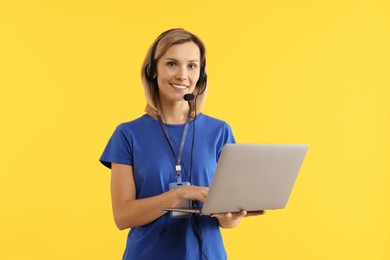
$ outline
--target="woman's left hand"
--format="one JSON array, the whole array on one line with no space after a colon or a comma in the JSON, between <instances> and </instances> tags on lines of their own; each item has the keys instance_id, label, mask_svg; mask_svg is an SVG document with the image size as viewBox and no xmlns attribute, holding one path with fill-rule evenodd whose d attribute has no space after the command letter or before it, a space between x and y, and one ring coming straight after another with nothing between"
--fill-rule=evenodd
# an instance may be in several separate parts
<instances>
[{"instance_id":1,"label":"woman's left hand","mask_svg":"<svg viewBox=\"0 0 390 260\"><path fill-rule=\"evenodd\" d=\"M250 216L256 216L265 214L265 211L249 211L251 212L243 211L239 211L241 212L225 213L220 213L212 214L211 217L215 217L219 220L219 225L223 228L233 228L237 226L240 222L243 217Z\"/></svg>"}]
</instances>

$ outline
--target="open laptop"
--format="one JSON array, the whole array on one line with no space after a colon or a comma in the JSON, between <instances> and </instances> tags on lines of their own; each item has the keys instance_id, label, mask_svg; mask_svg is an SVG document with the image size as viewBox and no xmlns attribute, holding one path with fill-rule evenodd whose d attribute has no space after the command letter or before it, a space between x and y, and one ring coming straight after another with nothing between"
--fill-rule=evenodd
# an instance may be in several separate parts
<instances>
[{"instance_id":1,"label":"open laptop","mask_svg":"<svg viewBox=\"0 0 390 260\"><path fill-rule=\"evenodd\" d=\"M226 144L223 148L209 190L208 195L203 207L185 208L162 208L162 210L168 211L209 215L214 213L235 212L243 210L250 211L254 211L276 209L281 209L285 207L289 198L296 179L309 146L305 144Z\"/></svg>"}]
</instances>

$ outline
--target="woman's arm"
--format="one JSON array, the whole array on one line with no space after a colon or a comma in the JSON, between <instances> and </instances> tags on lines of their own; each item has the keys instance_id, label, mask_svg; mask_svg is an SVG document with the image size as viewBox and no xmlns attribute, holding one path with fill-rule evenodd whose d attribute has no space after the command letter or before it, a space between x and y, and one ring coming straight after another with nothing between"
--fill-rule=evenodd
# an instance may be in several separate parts
<instances>
[{"instance_id":1,"label":"woman's arm","mask_svg":"<svg viewBox=\"0 0 390 260\"><path fill-rule=\"evenodd\" d=\"M155 220L166 213L159 209L163 207L174 207L182 201L185 200L196 200L204 202L208 192L208 187L188 186L169 191L153 197L142 199L136 199L136 189L133 174L133 167L128 165L112 163L111 188L111 192L113 212L115 222L118 228L122 230L128 228L145 225Z\"/></svg>"}]
</instances>

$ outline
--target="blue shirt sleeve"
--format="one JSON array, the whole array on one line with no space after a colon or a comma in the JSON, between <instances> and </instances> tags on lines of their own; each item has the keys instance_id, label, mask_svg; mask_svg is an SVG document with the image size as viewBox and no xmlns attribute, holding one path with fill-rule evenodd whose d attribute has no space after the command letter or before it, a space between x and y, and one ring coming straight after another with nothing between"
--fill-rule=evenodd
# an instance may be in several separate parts
<instances>
[{"instance_id":1,"label":"blue shirt sleeve","mask_svg":"<svg viewBox=\"0 0 390 260\"><path fill-rule=\"evenodd\" d=\"M231 127L227 124L225 126L225 144L230 143L236 143Z\"/></svg>"},{"instance_id":2,"label":"blue shirt sleeve","mask_svg":"<svg viewBox=\"0 0 390 260\"><path fill-rule=\"evenodd\" d=\"M217 151L217 160L219 160L220 155L222 151L222 149L225 144L236 143L231 127L226 123L225 122L224 127L221 137L221 142Z\"/></svg>"},{"instance_id":3,"label":"blue shirt sleeve","mask_svg":"<svg viewBox=\"0 0 390 260\"><path fill-rule=\"evenodd\" d=\"M100 158L100 162L107 167L111 169L111 162L124 164L132 166L133 165L132 146L130 138L125 133L123 129L123 124L120 124L115 130L103 152Z\"/></svg>"}]
</instances>

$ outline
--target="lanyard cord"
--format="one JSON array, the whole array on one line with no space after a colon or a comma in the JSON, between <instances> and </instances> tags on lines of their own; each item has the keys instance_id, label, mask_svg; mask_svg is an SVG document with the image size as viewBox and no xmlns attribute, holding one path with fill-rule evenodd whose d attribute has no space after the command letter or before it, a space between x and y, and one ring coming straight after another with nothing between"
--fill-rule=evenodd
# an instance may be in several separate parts
<instances>
[{"instance_id":1,"label":"lanyard cord","mask_svg":"<svg viewBox=\"0 0 390 260\"><path fill-rule=\"evenodd\" d=\"M181 183L182 182L181 175L181 162L182 154L184 147L184 145L188 131L189 121L189 116L187 116L187 117L182 136L178 154L177 156L174 150L173 145L166 127L161 118L160 115L157 115L158 120L170 147L173 154L175 158L176 162L175 168L176 172L177 183ZM186 174L189 180L190 180L190 177Z\"/></svg>"},{"instance_id":2,"label":"lanyard cord","mask_svg":"<svg viewBox=\"0 0 390 260\"><path fill-rule=\"evenodd\" d=\"M196 105L198 96L200 95L198 89L198 93L195 97L194 106L195 115L193 121L193 129L192 144L191 148L190 163L190 179L189 177L191 184L192 182L192 174L193 156L194 149L195 137L196 124L197 114ZM191 112L191 109L190 110Z\"/></svg>"}]
</instances>

